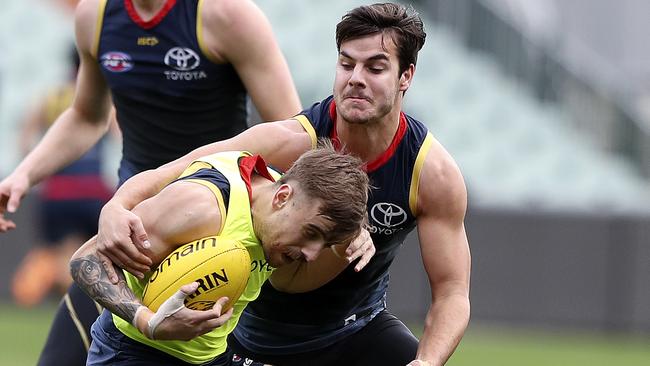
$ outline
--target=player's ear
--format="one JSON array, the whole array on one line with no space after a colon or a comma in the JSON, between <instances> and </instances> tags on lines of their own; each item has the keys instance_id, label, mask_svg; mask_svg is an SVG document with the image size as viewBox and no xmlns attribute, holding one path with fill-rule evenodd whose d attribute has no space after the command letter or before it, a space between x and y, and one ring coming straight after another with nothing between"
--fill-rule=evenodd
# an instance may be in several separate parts
<instances>
[{"instance_id":1,"label":"player's ear","mask_svg":"<svg viewBox=\"0 0 650 366\"><path fill-rule=\"evenodd\" d=\"M400 75L399 82L399 90L401 91L405 91L409 88L412 81L415 70L415 66L411 63L408 68Z\"/></svg>"},{"instance_id":2,"label":"player's ear","mask_svg":"<svg viewBox=\"0 0 650 366\"><path fill-rule=\"evenodd\" d=\"M272 204L274 209L281 209L289 200L293 196L294 190L293 192L293 187L286 183L279 186L276 190L273 197Z\"/></svg>"}]
</instances>

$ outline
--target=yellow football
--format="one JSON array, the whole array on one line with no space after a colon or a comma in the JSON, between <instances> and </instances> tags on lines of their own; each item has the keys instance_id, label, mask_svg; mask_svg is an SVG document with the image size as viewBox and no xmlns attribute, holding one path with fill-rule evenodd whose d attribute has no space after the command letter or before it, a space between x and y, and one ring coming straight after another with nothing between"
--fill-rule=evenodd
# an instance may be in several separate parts
<instances>
[{"instance_id":1,"label":"yellow football","mask_svg":"<svg viewBox=\"0 0 650 366\"><path fill-rule=\"evenodd\" d=\"M250 272L250 258L245 246L236 240L218 236L213 236L200 239L181 246L164 259L151 274L145 286L143 294L143 304L147 306L153 311L157 311L160 305L184 285L194 282L199 282L199 287L195 292L186 297L185 304L188 308L196 310L209 310L219 298L226 296L230 299L222 311L229 309L240 296L246 287Z\"/></svg>"}]
</instances>

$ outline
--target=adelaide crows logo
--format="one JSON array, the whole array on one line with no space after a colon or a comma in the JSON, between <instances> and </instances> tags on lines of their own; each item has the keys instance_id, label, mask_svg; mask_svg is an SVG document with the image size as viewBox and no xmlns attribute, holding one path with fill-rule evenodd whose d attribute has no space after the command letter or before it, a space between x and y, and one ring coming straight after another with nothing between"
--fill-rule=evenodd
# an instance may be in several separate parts
<instances>
[{"instance_id":1,"label":"adelaide crows logo","mask_svg":"<svg viewBox=\"0 0 650 366\"><path fill-rule=\"evenodd\" d=\"M100 62L103 67L109 71L119 73L128 71L132 69L134 65L132 61L130 56L124 53L120 52L111 51L103 54L100 58Z\"/></svg>"}]
</instances>

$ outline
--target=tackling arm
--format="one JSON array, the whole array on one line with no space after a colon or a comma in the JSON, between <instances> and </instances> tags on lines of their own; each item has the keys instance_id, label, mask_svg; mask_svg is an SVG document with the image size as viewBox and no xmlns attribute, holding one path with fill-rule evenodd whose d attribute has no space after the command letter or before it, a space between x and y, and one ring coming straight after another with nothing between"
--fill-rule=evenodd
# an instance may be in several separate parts
<instances>
[{"instance_id":1,"label":"tackling arm","mask_svg":"<svg viewBox=\"0 0 650 366\"><path fill-rule=\"evenodd\" d=\"M268 163L280 169L287 169L304 152L312 148L312 142L309 136L295 119L278 122L259 124L230 139L207 145L197 149L185 156L154 170L146 171L133 177L124 183L102 210L99 222L98 245L100 252L120 267L136 275L146 272L151 264L151 260L144 254L148 241L148 236L138 217L129 211L135 205L159 192L167 183L179 176L190 163L200 157L223 151L245 150L262 155ZM112 271L112 266L106 270ZM114 275L111 279L117 280Z\"/></svg>"},{"instance_id":2,"label":"tackling arm","mask_svg":"<svg viewBox=\"0 0 650 366\"><path fill-rule=\"evenodd\" d=\"M461 174L453 160L438 143L434 144L426 159L420 178L418 201L417 225L423 263L428 276L431 289L432 303L426 315L424 332L420 340L416 358L410 365L444 365L459 343L469 322L470 309L469 294L470 270L471 265L469 247L464 225L464 219L467 203L467 193Z\"/></svg>"}]
</instances>

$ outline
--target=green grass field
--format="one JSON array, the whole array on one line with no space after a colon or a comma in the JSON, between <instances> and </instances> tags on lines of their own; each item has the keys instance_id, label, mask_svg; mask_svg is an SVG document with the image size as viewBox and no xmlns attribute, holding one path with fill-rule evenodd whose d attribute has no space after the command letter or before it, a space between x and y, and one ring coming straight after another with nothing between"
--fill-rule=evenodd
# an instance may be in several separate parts
<instances>
[{"instance_id":1,"label":"green grass field","mask_svg":"<svg viewBox=\"0 0 650 366\"><path fill-rule=\"evenodd\" d=\"M650 366L650 338L644 338L621 336L607 336L598 334L519 330L472 325L452 359L448 362L449 366L601 366ZM47 334L56 305L52 303L29 310L20 309L5 303L0 303L0 366L20 366L34 365Z\"/></svg>"}]
</instances>

